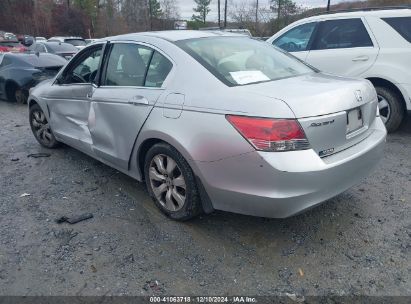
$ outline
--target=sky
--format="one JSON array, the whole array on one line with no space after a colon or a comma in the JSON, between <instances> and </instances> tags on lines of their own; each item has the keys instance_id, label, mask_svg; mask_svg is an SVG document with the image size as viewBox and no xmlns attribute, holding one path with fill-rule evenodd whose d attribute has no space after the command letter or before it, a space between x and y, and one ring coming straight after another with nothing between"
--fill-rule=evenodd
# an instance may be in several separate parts
<instances>
[{"instance_id":1,"label":"sky","mask_svg":"<svg viewBox=\"0 0 411 304\"><path fill-rule=\"evenodd\" d=\"M194 0L176 0L180 9L181 19L190 19L194 12L193 9L195 6ZM294 0L297 4L308 7L317 7L322 6L326 7L327 3L327 0ZM207 17L207 20L212 21L217 21L217 0L212 0L210 5L211 11ZM269 7L270 0L259 0L260 7ZM253 2L256 0L228 0L228 3L233 2L245 3L249 2ZM331 4L334 4L345 1L354 1L352 0L331 0ZM224 0L221 0L221 14L223 14ZM229 6L228 9L229 12Z\"/></svg>"}]
</instances>

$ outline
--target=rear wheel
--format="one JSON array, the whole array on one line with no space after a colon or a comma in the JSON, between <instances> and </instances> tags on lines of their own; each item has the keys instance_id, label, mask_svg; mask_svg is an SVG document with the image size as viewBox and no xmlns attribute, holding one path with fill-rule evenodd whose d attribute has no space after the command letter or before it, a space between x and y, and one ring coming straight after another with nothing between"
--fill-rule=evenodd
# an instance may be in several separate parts
<instances>
[{"instance_id":1,"label":"rear wheel","mask_svg":"<svg viewBox=\"0 0 411 304\"><path fill-rule=\"evenodd\" d=\"M43 146L47 148L53 148L58 147L59 143L54 136L51 129L46 117L42 109L38 104L34 104L34 105L30 107L29 113L30 125L33 133L37 141Z\"/></svg>"},{"instance_id":2,"label":"rear wheel","mask_svg":"<svg viewBox=\"0 0 411 304\"><path fill-rule=\"evenodd\" d=\"M404 115L404 110L402 102L400 97L397 93L390 89L385 87L376 87L377 94L378 98L378 105L380 113L380 116L384 123L386 127L388 132L393 132L397 130L403 119Z\"/></svg>"},{"instance_id":3,"label":"rear wheel","mask_svg":"<svg viewBox=\"0 0 411 304\"><path fill-rule=\"evenodd\" d=\"M199 215L202 211L200 198L193 172L188 164L181 154L173 147L165 143L159 143L150 148L145 157L145 179L147 188L150 195L160 210L169 217L176 220L187 220Z\"/></svg>"},{"instance_id":4,"label":"rear wheel","mask_svg":"<svg viewBox=\"0 0 411 304\"><path fill-rule=\"evenodd\" d=\"M6 88L7 95L7 99L11 102L15 102L21 104L23 104L27 102L27 93L16 84L14 83L9 83Z\"/></svg>"}]
</instances>

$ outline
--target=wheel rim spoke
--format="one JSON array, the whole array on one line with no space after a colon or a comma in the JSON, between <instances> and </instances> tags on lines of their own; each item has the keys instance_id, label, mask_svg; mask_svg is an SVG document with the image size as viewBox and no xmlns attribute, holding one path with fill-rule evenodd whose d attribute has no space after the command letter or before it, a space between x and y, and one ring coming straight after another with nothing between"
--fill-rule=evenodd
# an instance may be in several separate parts
<instances>
[{"instance_id":1,"label":"wheel rim spoke","mask_svg":"<svg viewBox=\"0 0 411 304\"><path fill-rule=\"evenodd\" d=\"M185 200L185 196L182 195L178 193L176 189L175 188L171 190L171 193L173 197L177 203L179 207L182 207L184 204Z\"/></svg>"},{"instance_id":2,"label":"wheel rim spoke","mask_svg":"<svg viewBox=\"0 0 411 304\"><path fill-rule=\"evenodd\" d=\"M184 178L181 173L181 175L178 177L173 179L173 185L177 187L179 187L185 189L186 189L186 186Z\"/></svg>"},{"instance_id":3,"label":"wheel rim spoke","mask_svg":"<svg viewBox=\"0 0 411 304\"><path fill-rule=\"evenodd\" d=\"M156 197L160 199L163 193L167 191L167 185L164 183L161 184L157 187L153 187L153 191Z\"/></svg>"},{"instance_id":4,"label":"wheel rim spoke","mask_svg":"<svg viewBox=\"0 0 411 304\"><path fill-rule=\"evenodd\" d=\"M149 171L149 176L151 180L160 181L158 182L163 182L165 179L165 177L161 174L153 167L151 167Z\"/></svg>"},{"instance_id":5,"label":"wheel rim spoke","mask_svg":"<svg viewBox=\"0 0 411 304\"><path fill-rule=\"evenodd\" d=\"M172 177L172 174L174 170L176 167L176 163L172 158L168 157L167 158L167 164L166 171L170 177L171 175Z\"/></svg>"},{"instance_id":6,"label":"wheel rim spoke","mask_svg":"<svg viewBox=\"0 0 411 304\"><path fill-rule=\"evenodd\" d=\"M165 197L165 207L170 210L173 211L177 210L176 209L175 205L172 199L172 193L171 189L168 189Z\"/></svg>"},{"instance_id":7,"label":"wheel rim spoke","mask_svg":"<svg viewBox=\"0 0 411 304\"><path fill-rule=\"evenodd\" d=\"M391 108L390 110L390 105L387 100L383 97L379 95L378 96L378 106L380 114L380 117L384 123L385 124L388 120L390 118Z\"/></svg>"},{"instance_id":8,"label":"wheel rim spoke","mask_svg":"<svg viewBox=\"0 0 411 304\"><path fill-rule=\"evenodd\" d=\"M159 172L163 174L166 174L166 170L164 164L164 157L160 155L157 155L154 159L154 161L156 165Z\"/></svg>"}]
</instances>

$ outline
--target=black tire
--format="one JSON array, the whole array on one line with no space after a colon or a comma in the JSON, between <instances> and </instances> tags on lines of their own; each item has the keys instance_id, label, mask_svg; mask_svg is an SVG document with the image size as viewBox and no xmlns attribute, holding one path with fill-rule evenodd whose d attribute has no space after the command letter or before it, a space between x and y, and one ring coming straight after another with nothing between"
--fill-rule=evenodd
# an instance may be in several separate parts
<instances>
[{"instance_id":1,"label":"black tire","mask_svg":"<svg viewBox=\"0 0 411 304\"><path fill-rule=\"evenodd\" d=\"M195 177L189 165L182 155L173 147L165 143L158 143L151 147L148 151L145 157L144 170L145 180L148 192L153 199L158 208L167 216L175 220L183 221L188 220L197 216L203 212L202 209L201 200L195 179ZM164 203L160 202L161 198L156 197L153 189L154 185L149 173L156 156L170 158L175 161L178 174L180 174L184 177L185 187L184 192L185 198L184 203L177 211L172 211L165 207ZM174 187L174 185L170 185L169 187ZM167 195L165 191L163 195Z\"/></svg>"},{"instance_id":2,"label":"black tire","mask_svg":"<svg viewBox=\"0 0 411 304\"><path fill-rule=\"evenodd\" d=\"M385 99L389 105L389 109L384 109L380 111L380 116L383 116L389 114L387 119L385 123L386 128L388 132L393 132L397 130L403 120L404 116L404 107L400 96L396 92L389 88L377 86L375 88L380 101L381 97Z\"/></svg>"},{"instance_id":3,"label":"black tire","mask_svg":"<svg viewBox=\"0 0 411 304\"><path fill-rule=\"evenodd\" d=\"M58 147L60 143L56 139L48 123L46 116L41 108L38 104L35 104L30 107L29 112L29 117L31 129L36 140L43 146L47 148L52 149ZM39 117L40 113L42 115L40 119Z\"/></svg>"},{"instance_id":4,"label":"black tire","mask_svg":"<svg viewBox=\"0 0 411 304\"><path fill-rule=\"evenodd\" d=\"M16 83L12 82L8 82L5 89L6 93L7 101L12 102L17 102L16 97L16 91L19 90L19 86Z\"/></svg>"}]
</instances>

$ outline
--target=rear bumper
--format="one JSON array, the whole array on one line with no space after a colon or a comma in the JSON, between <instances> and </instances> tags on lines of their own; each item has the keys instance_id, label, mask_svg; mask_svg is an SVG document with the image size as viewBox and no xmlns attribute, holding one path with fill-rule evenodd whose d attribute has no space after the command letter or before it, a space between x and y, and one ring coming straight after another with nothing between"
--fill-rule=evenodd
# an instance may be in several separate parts
<instances>
[{"instance_id":1,"label":"rear bumper","mask_svg":"<svg viewBox=\"0 0 411 304\"><path fill-rule=\"evenodd\" d=\"M369 175L382 157L386 135L385 127L380 119L376 119L371 134L361 142L343 151L322 159L312 150L279 153L265 152L252 152L214 162L197 162L198 173L215 209L256 216L280 218L288 217L301 212L341 193Z\"/></svg>"}]
</instances>

